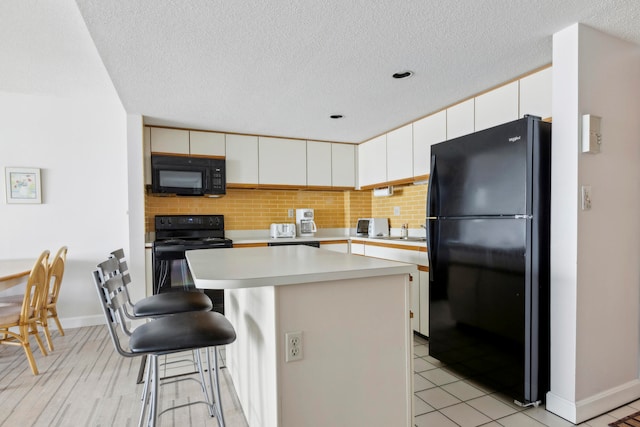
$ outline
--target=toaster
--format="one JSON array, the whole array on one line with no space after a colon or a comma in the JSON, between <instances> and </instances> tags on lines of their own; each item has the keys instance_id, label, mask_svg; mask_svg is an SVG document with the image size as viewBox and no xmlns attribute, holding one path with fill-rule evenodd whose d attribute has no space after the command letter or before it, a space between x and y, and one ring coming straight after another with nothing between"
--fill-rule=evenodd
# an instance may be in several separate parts
<instances>
[{"instance_id":1,"label":"toaster","mask_svg":"<svg viewBox=\"0 0 640 427\"><path fill-rule=\"evenodd\" d=\"M379 237L384 237L389 236L389 222L388 218L370 218L368 226L368 237L372 238Z\"/></svg>"},{"instance_id":2,"label":"toaster","mask_svg":"<svg viewBox=\"0 0 640 427\"><path fill-rule=\"evenodd\" d=\"M272 223L270 226L270 238L296 238L296 225L293 223Z\"/></svg>"},{"instance_id":3,"label":"toaster","mask_svg":"<svg viewBox=\"0 0 640 427\"><path fill-rule=\"evenodd\" d=\"M356 236L371 237L383 237L389 235L389 222L388 218L361 218L357 220L356 232Z\"/></svg>"}]
</instances>

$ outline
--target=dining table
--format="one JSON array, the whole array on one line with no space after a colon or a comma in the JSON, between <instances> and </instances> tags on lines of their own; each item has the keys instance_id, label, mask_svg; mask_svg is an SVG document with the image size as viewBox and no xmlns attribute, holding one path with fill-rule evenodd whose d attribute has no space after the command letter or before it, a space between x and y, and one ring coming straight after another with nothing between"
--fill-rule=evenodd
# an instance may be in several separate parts
<instances>
[{"instance_id":1,"label":"dining table","mask_svg":"<svg viewBox=\"0 0 640 427\"><path fill-rule=\"evenodd\" d=\"M0 291L3 291L17 285L21 284L30 273L35 261L34 259L0 259Z\"/></svg>"}]
</instances>

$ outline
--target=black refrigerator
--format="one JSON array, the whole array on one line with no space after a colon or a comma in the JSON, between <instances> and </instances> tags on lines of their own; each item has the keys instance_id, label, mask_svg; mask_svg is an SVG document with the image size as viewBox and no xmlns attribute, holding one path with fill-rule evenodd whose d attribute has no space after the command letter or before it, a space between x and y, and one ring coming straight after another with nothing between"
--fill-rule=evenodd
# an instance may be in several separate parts
<instances>
[{"instance_id":1,"label":"black refrigerator","mask_svg":"<svg viewBox=\"0 0 640 427\"><path fill-rule=\"evenodd\" d=\"M430 265L429 278L429 354L464 376L474 379L504 393L523 406L542 402L549 386L549 279L550 187L550 158L551 124L531 115L521 119L431 146L431 171L427 200L427 242Z\"/></svg>"}]
</instances>

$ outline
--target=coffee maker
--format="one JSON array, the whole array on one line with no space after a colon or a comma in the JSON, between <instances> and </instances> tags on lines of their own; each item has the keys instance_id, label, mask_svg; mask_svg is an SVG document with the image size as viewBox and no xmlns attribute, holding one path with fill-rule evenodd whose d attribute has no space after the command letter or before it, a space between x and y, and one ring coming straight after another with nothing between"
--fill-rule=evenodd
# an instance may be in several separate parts
<instances>
[{"instance_id":1,"label":"coffee maker","mask_svg":"<svg viewBox=\"0 0 640 427\"><path fill-rule=\"evenodd\" d=\"M306 237L313 236L317 229L316 225L314 221L314 209L305 208L303 209L296 209L296 222L297 232L298 236L302 237Z\"/></svg>"}]
</instances>

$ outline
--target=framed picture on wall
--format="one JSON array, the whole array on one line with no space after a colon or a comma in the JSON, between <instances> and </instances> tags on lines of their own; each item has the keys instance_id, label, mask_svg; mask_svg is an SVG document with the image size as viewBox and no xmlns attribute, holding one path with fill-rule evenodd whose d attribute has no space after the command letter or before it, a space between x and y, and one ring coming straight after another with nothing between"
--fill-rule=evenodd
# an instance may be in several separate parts
<instances>
[{"instance_id":1,"label":"framed picture on wall","mask_svg":"<svg viewBox=\"0 0 640 427\"><path fill-rule=\"evenodd\" d=\"M42 199L41 192L41 182L40 169L36 168L23 168L5 167L5 181L6 199L7 203L23 203L40 204Z\"/></svg>"}]
</instances>

